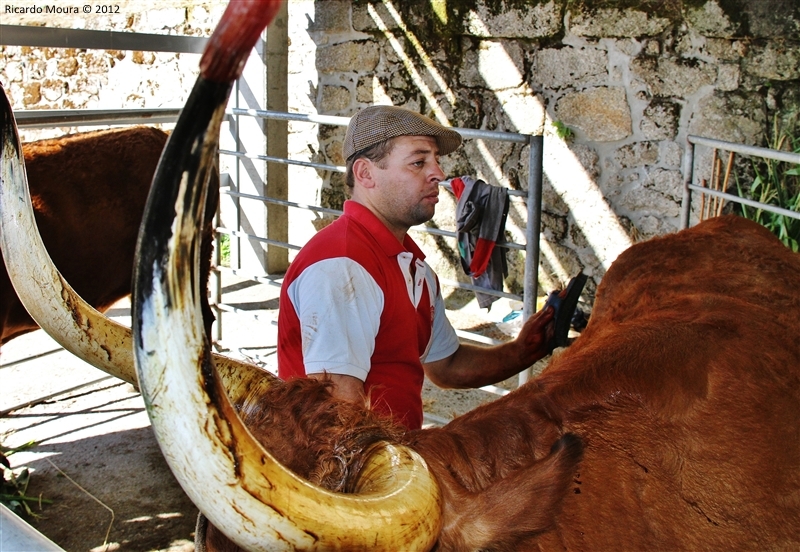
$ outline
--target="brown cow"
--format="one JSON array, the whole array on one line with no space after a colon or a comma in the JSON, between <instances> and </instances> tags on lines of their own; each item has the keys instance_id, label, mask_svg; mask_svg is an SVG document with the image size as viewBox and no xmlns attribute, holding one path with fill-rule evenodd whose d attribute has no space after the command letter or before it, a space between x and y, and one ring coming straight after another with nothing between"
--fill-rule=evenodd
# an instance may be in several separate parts
<instances>
[{"instance_id":1,"label":"brown cow","mask_svg":"<svg viewBox=\"0 0 800 552\"><path fill-rule=\"evenodd\" d=\"M23 149L30 193L38 227L45 245L57 268L82 298L102 312L131 292L131 280L134 252L140 224L154 173L168 136L164 131L148 127L133 127L75 134L23 144ZM15 337L38 328L18 298L3 264L0 268L0 343L5 343ZM210 266L211 240L206 240L203 256L206 275ZM204 304L204 313L208 325L213 319L210 309Z\"/></svg>"},{"instance_id":2,"label":"brown cow","mask_svg":"<svg viewBox=\"0 0 800 552\"><path fill-rule=\"evenodd\" d=\"M275 386L251 399L246 422L257 438L283 463L302 476L328 488L346 491L357 477L364 450L381 438L404 443L424 457L442 492L443 523L436 550L797 550L800 542L800 256L791 252L762 227L737 216L710 220L691 229L633 246L619 257L601 282L590 324L575 343L555 357L541 376L505 397L462 416L444 427L402 434L360 407L331 401L322 385L306 380ZM210 525L206 543L209 550L237 550Z\"/></svg>"}]
</instances>

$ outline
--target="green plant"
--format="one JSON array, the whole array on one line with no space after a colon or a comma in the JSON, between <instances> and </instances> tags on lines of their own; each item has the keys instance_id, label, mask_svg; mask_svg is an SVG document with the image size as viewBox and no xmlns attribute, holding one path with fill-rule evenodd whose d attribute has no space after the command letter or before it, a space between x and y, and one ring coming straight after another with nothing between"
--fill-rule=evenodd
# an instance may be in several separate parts
<instances>
[{"instance_id":1,"label":"green plant","mask_svg":"<svg viewBox=\"0 0 800 552\"><path fill-rule=\"evenodd\" d=\"M230 267L230 235L221 233L219 236L220 258L220 262L221 266Z\"/></svg>"},{"instance_id":2,"label":"green plant","mask_svg":"<svg viewBox=\"0 0 800 552\"><path fill-rule=\"evenodd\" d=\"M556 135L563 140L569 142L574 138L574 132L566 125L560 121L553 121L552 124L556 131Z\"/></svg>"},{"instance_id":3,"label":"green plant","mask_svg":"<svg viewBox=\"0 0 800 552\"><path fill-rule=\"evenodd\" d=\"M2 483L0 487L0 502L20 516L36 517L29 504L49 503L53 501L25 495L30 479L30 471L26 467L11 469L7 456L17 452L25 450L34 446L34 441L16 448L8 448L0 445L0 469L2 469Z\"/></svg>"},{"instance_id":4,"label":"green plant","mask_svg":"<svg viewBox=\"0 0 800 552\"><path fill-rule=\"evenodd\" d=\"M749 187L744 189L737 177L737 187L739 195L759 202L777 206L800 213L800 165L765 159L753 159L752 165L755 176ZM756 208L740 205L741 215L763 225L776 235L784 244L795 252L800 251L800 220ZM800 137L799 112L794 112L784 117L774 116L768 144L771 149L800 153Z\"/></svg>"}]
</instances>

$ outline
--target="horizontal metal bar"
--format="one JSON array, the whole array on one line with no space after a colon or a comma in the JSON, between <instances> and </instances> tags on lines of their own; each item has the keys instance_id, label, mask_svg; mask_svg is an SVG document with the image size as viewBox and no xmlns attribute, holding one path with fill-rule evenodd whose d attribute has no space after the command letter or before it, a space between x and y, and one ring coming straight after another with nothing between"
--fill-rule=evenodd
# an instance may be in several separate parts
<instances>
[{"instance_id":1,"label":"horizontal metal bar","mask_svg":"<svg viewBox=\"0 0 800 552\"><path fill-rule=\"evenodd\" d=\"M229 112L235 115L243 115L269 119L274 119L292 121L298 121L337 126L345 126L349 123L350 117L307 115L264 110L234 108ZM494 131L478 129L469 129L457 127L450 127L465 138L478 139L484 139L529 144L529 135L499 131Z\"/></svg>"},{"instance_id":2,"label":"horizontal metal bar","mask_svg":"<svg viewBox=\"0 0 800 552\"><path fill-rule=\"evenodd\" d=\"M214 269L220 272L226 272L239 277L278 287L282 285L283 277L277 278L265 274L259 275L249 271L222 266L218 266ZM493 290L459 282L440 278L441 283L450 287L454 287L478 292L519 301L521 296Z\"/></svg>"},{"instance_id":3,"label":"horizontal metal bar","mask_svg":"<svg viewBox=\"0 0 800 552\"><path fill-rule=\"evenodd\" d=\"M201 37L106 31L11 25L0 25L0 45L85 49L123 50L201 54L209 38Z\"/></svg>"},{"instance_id":4,"label":"horizontal metal bar","mask_svg":"<svg viewBox=\"0 0 800 552\"><path fill-rule=\"evenodd\" d=\"M250 240L295 250L300 250L301 246L294 245L288 243L261 237L243 232L221 227L216 228L218 233L227 234L233 237L244 238Z\"/></svg>"},{"instance_id":5,"label":"horizontal metal bar","mask_svg":"<svg viewBox=\"0 0 800 552\"><path fill-rule=\"evenodd\" d=\"M457 238L457 232L451 231L419 225L409 228L412 230L430 234L443 236L455 239ZM501 241L503 242L496 242L496 246L511 249L524 251L527 247L523 244L519 244L514 242Z\"/></svg>"},{"instance_id":6,"label":"horizontal metal bar","mask_svg":"<svg viewBox=\"0 0 800 552\"><path fill-rule=\"evenodd\" d=\"M241 309L226 303L216 303L211 306L222 312L240 315L245 315L259 321L263 319L267 321L272 321L272 317L267 318L262 316L259 312L255 312L251 310Z\"/></svg>"},{"instance_id":7,"label":"horizontal metal bar","mask_svg":"<svg viewBox=\"0 0 800 552\"><path fill-rule=\"evenodd\" d=\"M267 203L291 207L298 208L340 216L343 211L333 209L276 199L265 196L237 192L230 190L221 190L221 194L230 196L255 200ZM409 229L412 230L435 235L439 235L455 239L457 238L456 232L424 226L414 226ZM496 242L496 246L517 250L525 250L525 245L512 242Z\"/></svg>"},{"instance_id":8,"label":"horizontal metal bar","mask_svg":"<svg viewBox=\"0 0 800 552\"><path fill-rule=\"evenodd\" d=\"M791 163L800 164L800 154L789 152L754 146L750 146L713 139L690 135L687 139L691 143L705 146L745 155L755 156L787 162Z\"/></svg>"},{"instance_id":9,"label":"horizontal metal bar","mask_svg":"<svg viewBox=\"0 0 800 552\"><path fill-rule=\"evenodd\" d=\"M260 110L240 108L234 108L226 111L227 114L256 117L277 120L306 122L311 123L335 126L345 126L349 123L350 117L336 116L331 116L312 114L305 114L265 110Z\"/></svg>"},{"instance_id":10,"label":"horizontal metal bar","mask_svg":"<svg viewBox=\"0 0 800 552\"><path fill-rule=\"evenodd\" d=\"M330 214L338 216L342 214L342 211L334 209L311 205L303 204L272 198L265 196L244 193L231 190L221 190L220 193L234 197L256 200L267 203L303 209Z\"/></svg>"},{"instance_id":11,"label":"horizontal metal bar","mask_svg":"<svg viewBox=\"0 0 800 552\"><path fill-rule=\"evenodd\" d=\"M793 211L783 208L762 203L735 195L711 189L693 184L689 184L688 189L700 192L704 194L722 198L733 202L742 204L795 219L800 219L800 212Z\"/></svg>"},{"instance_id":12,"label":"horizontal metal bar","mask_svg":"<svg viewBox=\"0 0 800 552\"><path fill-rule=\"evenodd\" d=\"M84 126L114 124L148 124L173 123L177 121L182 108L158 108L156 109L118 109L96 110L26 110L14 112L14 116L20 128L45 128L63 126Z\"/></svg>"},{"instance_id":13,"label":"horizontal metal bar","mask_svg":"<svg viewBox=\"0 0 800 552\"><path fill-rule=\"evenodd\" d=\"M509 195L513 198L520 198L527 202L528 195L527 191L521 190L508 189L507 191ZM450 193L456 194L453 190L451 185L448 180L440 184L442 188L447 189Z\"/></svg>"},{"instance_id":14,"label":"horizontal metal bar","mask_svg":"<svg viewBox=\"0 0 800 552\"><path fill-rule=\"evenodd\" d=\"M259 160L281 164L303 166L327 171L345 173L347 167L327 164L310 162L277 157L246 153L229 150L219 150L220 154L243 158ZM520 190L515 190L509 189L508 194L513 197L519 197L527 200L527 192ZM442 187L452 192L452 188L449 184L441 183Z\"/></svg>"},{"instance_id":15,"label":"horizontal metal bar","mask_svg":"<svg viewBox=\"0 0 800 552\"><path fill-rule=\"evenodd\" d=\"M278 277L262 274L255 274L251 271L246 271L234 268L222 266L216 266L214 270L231 274L242 278L277 287L281 287L283 281L283 277Z\"/></svg>"},{"instance_id":16,"label":"horizontal metal bar","mask_svg":"<svg viewBox=\"0 0 800 552\"><path fill-rule=\"evenodd\" d=\"M504 396L511 392L509 390L492 385L488 385L480 388L480 389L487 392L495 394L500 396Z\"/></svg>"},{"instance_id":17,"label":"horizontal metal bar","mask_svg":"<svg viewBox=\"0 0 800 552\"><path fill-rule=\"evenodd\" d=\"M479 292L488 295L500 297L514 300L521 301L522 297L518 295L477 286L447 279L439 278L440 283L447 286L452 287L469 290L475 292Z\"/></svg>"},{"instance_id":18,"label":"horizontal metal bar","mask_svg":"<svg viewBox=\"0 0 800 552\"><path fill-rule=\"evenodd\" d=\"M243 158L252 159L289 165L295 165L342 173L346 172L346 168L338 166L290 159L270 156L246 153L228 150L219 150L220 154L228 155Z\"/></svg>"}]
</instances>

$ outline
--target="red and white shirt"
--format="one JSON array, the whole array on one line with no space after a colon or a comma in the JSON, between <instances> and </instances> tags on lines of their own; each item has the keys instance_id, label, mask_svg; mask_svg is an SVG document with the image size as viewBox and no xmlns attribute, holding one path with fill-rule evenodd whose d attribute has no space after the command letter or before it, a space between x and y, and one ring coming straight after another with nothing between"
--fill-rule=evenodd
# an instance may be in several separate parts
<instances>
[{"instance_id":1,"label":"red and white shirt","mask_svg":"<svg viewBox=\"0 0 800 552\"><path fill-rule=\"evenodd\" d=\"M369 209L353 201L346 201L343 216L314 236L298 254L287 272L281 289L278 331L278 375L285 380L314 373L349 375L362 380L373 410L391 416L398 422L412 429L422 427L422 410L421 392L424 378L422 363L440 360L453 354L460 343L446 316L443 300L436 276L424 260L425 255L408 235L402 244L395 237Z\"/></svg>"}]
</instances>

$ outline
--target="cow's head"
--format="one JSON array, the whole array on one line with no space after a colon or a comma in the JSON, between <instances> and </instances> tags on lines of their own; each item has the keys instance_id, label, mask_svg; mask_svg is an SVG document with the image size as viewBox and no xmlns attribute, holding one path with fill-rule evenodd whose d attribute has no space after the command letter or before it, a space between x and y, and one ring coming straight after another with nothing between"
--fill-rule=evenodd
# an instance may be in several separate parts
<instances>
[{"instance_id":1,"label":"cow's head","mask_svg":"<svg viewBox=\"0 0 800 552\"><path fill-rule=\"evenodd\" d=\"M36 321L64 347L97 367L140 386L159 444L175 476L198 508L237 545L250 550L353 549L426 549L433 545L441 525L439 488L422 460L413 450L381 441L371 444L362 457L361 469L351 480L351 494L330 492L303 480L280 463L252 437L237 414L253 390L274 384L274 378L258 368L212 355L202 322L198 264L208 172L217 150L220 125L231 88L258 37L280 8L280 0L237 0L229 4L201 60L201 73L164 152L154 180L137 247L137 266L134 273L133 334L88 306L56 271L38 235L28 194L21 149L10 105L3 94L0 118L3 160L0 199L2 246L17 293ZM8 253L22 250L33 252L27 257Z\"/></svg>"}]
</instances>

